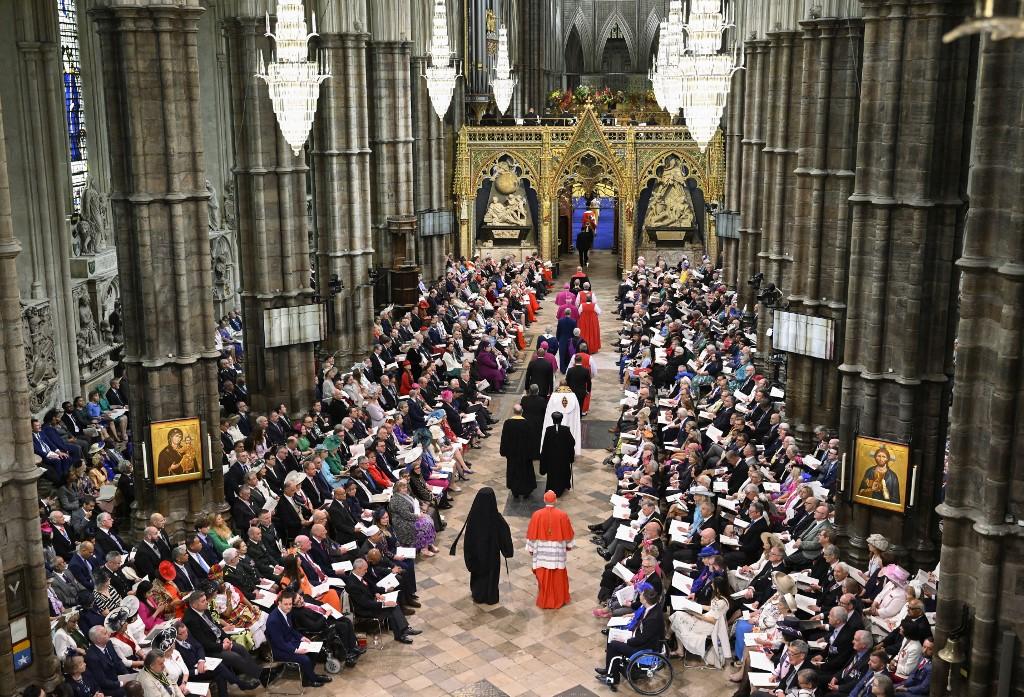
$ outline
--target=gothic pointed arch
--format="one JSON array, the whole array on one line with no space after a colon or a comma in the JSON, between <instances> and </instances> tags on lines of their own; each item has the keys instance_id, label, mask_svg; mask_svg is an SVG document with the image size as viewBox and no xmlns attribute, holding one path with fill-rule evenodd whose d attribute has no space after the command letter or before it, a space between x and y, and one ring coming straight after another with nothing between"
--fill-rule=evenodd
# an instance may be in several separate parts
<instances>
[{"instance_id":1,"label":"gothic pointed arch","mask_svg":"<svg viewBox=\"0 0 1024 697\"><path fill-rule=\"evenodd\" d=\"M602 66L605 48L613 28L617 26L626 45L633 67L637 66L638 57L637 53L636 38L633 33L632 24L626 21L617 7L607 18L597 35L597 43L594 53L594 66Z\"/></svg>"},{"instance_id":2,"label":"gothic pointed arch","mask_svg":"<svg viewBox=\"0 0 1024 697\"><path fill-rule=\"evenodd\" d=\"M567 49L573 29L577 32L582 51L583 63L582 67L583 72L587 72L591 69L594 59L594 39L593 34L587 22L582 8L577 7L576 11L565 25L565 32L563 40L563 47Z\"/></svg>"},{"instance_id":3,"label":"gothic pointed arch","mask_svg":"<svg viewBox=\"0 0 1024 697\"><path fill-rule=\"evenodd\" d=\"M660 33L660 23L662 18L657 7L652 7L650 12L642 29L640 45L642 52L640 58L644 67L649 67L653 59Z\"/></svg>"}]
</instances>

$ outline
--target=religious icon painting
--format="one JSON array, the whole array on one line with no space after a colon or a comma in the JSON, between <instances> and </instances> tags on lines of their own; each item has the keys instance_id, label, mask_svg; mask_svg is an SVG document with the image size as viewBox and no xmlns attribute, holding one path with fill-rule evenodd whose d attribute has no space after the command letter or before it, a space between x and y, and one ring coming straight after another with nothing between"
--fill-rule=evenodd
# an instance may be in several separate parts
<instances>
[{"instance_id":1,"label":"religious icon painting","mask_svg":"<svg viewBox=\"0 0 1024 697\"><path fill-rule=\"evenodd\" d=\"M202 478L203 451L201 437L201 427L199 417L154 422L149 425L156 485L174 484Z\"/></svg>"},{"instance_id":2,"label":"religious icon painting","mask_svg":"<svg viewBox=\"0 0 1024 697\"><path fill-rule=\"evenodd\" d=\"M904 513L907 504L910 448L907 444L871 438L856 436L853 463L853 503L871 506Z\"/></svg>"}]
</instances>

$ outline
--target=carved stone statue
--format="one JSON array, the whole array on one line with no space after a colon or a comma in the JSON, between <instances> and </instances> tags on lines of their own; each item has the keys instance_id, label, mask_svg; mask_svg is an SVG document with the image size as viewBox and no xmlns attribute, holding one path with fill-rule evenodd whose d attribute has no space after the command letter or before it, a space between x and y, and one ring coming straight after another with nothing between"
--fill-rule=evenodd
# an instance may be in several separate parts
<instances>
[{"instance_id":1,"label":"carved stone statue","mask_svg":"<svg viewBox=\"0 0 1024 697\"><path fill-rule=\"evenodd\" d=\"M484 223L493 226L531 226L531 219L525 195L517 193L511 193L503 203L497 196L492 198L484 216Z\"/></svg>"},{"instance_id":2,"label":"carved stone statue","mask_svg":"<svg viewBox=\"0 0 1024 697\"><path fill-rule=\"evenodd\" d=\"M96 254L97 250L97 238L91 223L83 218L77 212L71 216L72 254L77 257Z\"/></svg>"},{"instance_id":3,"label":"carved stone statue","mask_svg":"<svg viewBox=\"0 0 1024 697\"><path fill-rule=\"evenodd\" d=\"M236 230L236 209L233 180L229 178L225 183L224 188L223 217L223 228L232 230Z\"/></svg>"},{"instance_id":4,"label":"carved stone statue","mask_svg":"<svg viewBox=\"0 0 1024 697\"><path fill-rule=\"evenodd\" d=\"M80 342L84 340L84 344L87 349L95 346L100 343L100 338L94 316L88 298L83 294L78 300L79 327L77 337Z\"/></svg>"},{"instance_id":5,"label":"carved stone statue","mask_svg":"<svg viewBox=\"0 0 1024 697\"><path fill-rule=\"evenodd\" d=\"M90 254L107 248L112 245L113 237L112 218L109 206L109 196L99 191L93 178L89 177L82 195L81 208L81 218L88 226L93 237L92 252L83 251L82 254Z\"/></svg>"},{"instance_id":6,"label":"carved stone statue","mask_svg":"<svg viewBox=\"0 0 1024 697\"><path fill-rule=\"evenodd\" d=\"M676 157L670 157L667 162L660 178L653 191L647 211L644 226L645 230L667 228L692 228L695 224L695 215L690 191L687 185L682 165Z\"/></svg>"},{"instance_id":7,"label":"carved stone statue","mask_svg":"<svg viewBox=\"0 0 1024 697\"><path fill-rule=\"evenodd\" d=\"M25 345L26 369L29 387L30 410L35 413L49 406L57 387L58 375L50 310L48 303L28 306L23 310L23 330Z\"/></svg>"},{"instance_id":8,"label":"carved stone statue","mask_svg":"<svg viewBox=\"0 0 1024 697\"><path fill-rule=\"evenodd\" d=\"M208 202L208 225L210 230L217 230L221 229L220 224L220 204L217 194L210 181L206 178L205 183L206 190L209 195Z\"/></svg>"}]
</instances>

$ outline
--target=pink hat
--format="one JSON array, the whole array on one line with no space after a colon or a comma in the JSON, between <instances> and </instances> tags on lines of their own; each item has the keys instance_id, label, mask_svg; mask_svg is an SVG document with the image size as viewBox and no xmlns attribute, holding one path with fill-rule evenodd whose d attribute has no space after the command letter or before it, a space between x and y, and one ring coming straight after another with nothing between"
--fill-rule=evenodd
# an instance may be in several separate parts
<instances>
[{"instance_id":1,"label":"pink hat","mask_svg":"<svg viewBox=\"0 0 1024 697\"><path fill-rule=\"evenodd\" d=\"M882 569L880 573L900 587L905 586L909 577L909 572L896 564L889 564Z\"/></svg>"},{"instance_id":2,"label":"pink hat","mask_svg":"<svg viewBox=\"0 0 1024 697\"><path fill-rule=\"evenodd\" d=\"M448 400L452 398L454 393L450 390L446 389L447 390L442 390L441 394L441 398L444 400Z\"/></svg>"}]
</instances>

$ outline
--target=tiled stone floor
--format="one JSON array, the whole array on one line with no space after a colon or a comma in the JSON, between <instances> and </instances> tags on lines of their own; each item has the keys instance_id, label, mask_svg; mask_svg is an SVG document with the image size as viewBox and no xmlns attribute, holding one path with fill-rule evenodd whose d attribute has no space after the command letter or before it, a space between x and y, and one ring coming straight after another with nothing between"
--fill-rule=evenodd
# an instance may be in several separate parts
<instances>
[{"instance_id":1,"label":"tiled stone floor","mask_svg":"<svg viewBox=\"0 0 1024 697\"><path fill-rule=\"evenodd\" d=\"M456 695L527 697L609 694L594 678L594 667L603 662L603 623L591 616L603 562L588 539L587 525L603 519L609 510L608 497L614 487L613 474L601 463L606 454L603 448L586 448L574 466L575 488L561 499L560 506L569 513L577 533L578 548L568 557L572 603L562 609L542 611L534 606L535 582L524 546L529 513L541 506L539 488L532 503L511 505L504 484L504 460L497 454L501 423L481 449L469 453L477 471L457 498L455 508L447 512L448 527L437 542L443 553L416 564L422 607L409 621L423 632L412 645L396 644L385 634L382 651L369 651L356 668L345 670L329 685L306 694L370 697ZM501 604L492 607L475 605L469 595L468 578L460 553L452 558L447 552L464 519L476 490L482 486L493 486L517 544L516 555L510 562L511 579L501 579ZM607 427L617 419L620 396L614 350L619 323L614 317L615 257L608 253L594 253L589 271L602 307L603 350L594 357L598 368L591 410L584 423L604 430L604 437L592 432L585 437L586 444L610 442ZM675 659L676 677L668 695L729 696L733 691L722 672L686 669ZM529 330L532 337L553 321L553 295L549 297L538 320ZM495 400L495 410L503 424L519 394L510 393ZM627 684L619 692L631 694Z\"/></svg>"}]
</instances>

